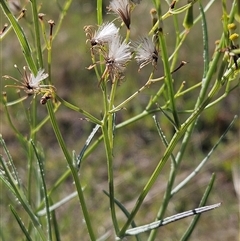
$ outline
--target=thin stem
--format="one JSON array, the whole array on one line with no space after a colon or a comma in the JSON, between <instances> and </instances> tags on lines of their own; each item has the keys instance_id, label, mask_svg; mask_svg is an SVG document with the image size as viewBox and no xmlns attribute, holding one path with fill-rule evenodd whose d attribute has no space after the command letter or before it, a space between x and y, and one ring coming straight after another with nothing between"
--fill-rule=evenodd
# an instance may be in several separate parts
<instances>
[{"instance_id":1,"label":"thin stem","mask_svg":"<svg viewBox=\"0 0 240 241\"><path fill-rule=\"evenodd\" d=\"M125 41L127 44L129 42L130 34L130 29L127 28L127 31Z\"/></svg>"},{"instance_id":2,"label":"thin stem","mask_svg":"<svg viewBox=\"0 0 240 241\"><path fill-rule=\"evenodd\" d=\"M116 91L116 89L118 82L118 80L115 76L112 81L112 85L109 102L109 105L106 110L105 117L103 120L102 130L106 152L107 157L108 173L109 194L110 203L110 207L112 219L116 234L120 233L119 232L119 229L116 215L115 206L114 184L113 167L113 140L115 124L113 121L113 116L114 114L108 112L108 110L112 108L114 104L114 100Z\"/></svg>"},{"instance_id":3,"label":"thin stem","mask_svg":"<svg viewBox=\"0 0 240 241\"><path fill-rule=\"evenodd\" d=\"M161 48L162 58L164 67L165 83L167 87L168 95L170 102L171 109L175 123L175 124L178 129L180 125L179 120L177 113L174 97L173 82L169 64L167 52L167 48L165 38L162 30L160 30L159 35L160 42Z\"/></svg>"},{"instance_id":4,"label":"thin stem","mask_svg":"<svg viewBox=\"0 0 240 241\"><path fill-rule=\"evenodd\" d=\"M182 189L194 176L196 176L201 169L209 159L212 154L221 142L228 132L233 125L237 118L237 116L235 116L233 120L229 125L227 128L210 151L207 155L194 170L192 173L191 173L180 183L171 191L171 196L175 195L178 191Z\"/></svg>"},{"instance_id":5,"label":"thin stem","mask_svg":"<svg viewBox=\"0 0 240 241\"><path fill-rule=\"evenodd\" d=\"M44 199L46 212L47 221L47 225L48 241L52 241L52 235L51 220L51 216L49 208L50 208L49 198L47 194L47 188L44 176L45 176L44 169L43 159L42 161L39 155L36 147L33 141L32 140L30 141L36 156L38 162L39 170L41 178L41 183L40 185L42 186Z\"/></svg>"},{"instance_id":6,"label":"thin stem","mask_svg":"<svg viewBox=\"0 0 240 241\"><path fill-rule=\"evenodd\" d=\"M6 163L3 159L1 155L0 158L0 162L2 170L4 170L5 174L4 176L0 175L1 180L5 182L5 184L7 184L9 189L21 204L24 209L27 213L31 220L39 235L40 238L41 236L41 240L46 240L45 237L45 236L38 218L33 211L29 202L22 189L22 188L17 185L15 180L8 168L7 164ZM5 144L3 140L1 134L0 136L0 143L5 149Z\"/></svg>"},{"instance_id":7,"label":"thin stem","mask_svg":"<svg viewBox=\"0 0 240 241\"><path fill-rule=\"evenodd\" d=\"M168 192L171 192L175 178L176 174L175 171L170 173L168 184L168 187L165 193L164 200L164 201L158 214L157 218L159 219L163 218L163 216L166 210L169 201L172 195ZM199 97L199 98L196 104L196 109L200 104L202 99L205 97L207 89L208 86L210 81L213 74L213 70L212 68L217 65L220 55L216 55L214 61L213 59L213 64L210 69L209 68L208 75L205 77L207 78L203 84L202 87ZM181 149L178 154L176 158L177 166L179 166L182 157L185 149L189 140L195 124L195 120L187 129L187 130L182 143ZM219 82L218 84L217 81L215 86L212 90L209 95L210 96L216 92L219 87ZM149 241L154 239L156 235L157 230L153 230L155 231L152 231L149 237Z\"/></svg>"},{"instance_id":8,"label":"thin stem","mask_svg":"<svg viewBox=\"0 0 240 241\"><path fill-rule=\"evenodd\" d=\"M115 125L115 123L113 123L113 114L110 113L108 116L108 136L110 143L111 148L113 151L113 137L114 133L112 132L114 132L113 125ZM109 104L109 108L107 109L109 109L113 108L114 104L114 100L117 86L118 81L114 76L113 84L112 82L112 87L110 95Z\"/></svg>"},{"instance_id":9,"label":"thin stem","mask_svg":"<svg viewBox=\"0 0 240 241\"><path fill-rule=\"evenodd\" d=\"M93 116L91 114L84 110L68 102L57 95L56 94L56 99L59 101L68 108L80 113L81 113L86 117L92 122L96 124L102 125L101 124L103 123L100 120Z\"/></svg>"},{"instance_id":10,"label":"thin stem","mask_svg":"<svg viewBox=\"0 0 240 241\"><path fill-rule=\"evenodd\" d=\"M180 38L180 33L178 21L178 16L176 15L174 15L173 18L175 30L176 35L175 39L176 38L175 48L174 49L174 53L169 57L169 61L172 60L171 66L170 71L171 69L171 73L174 69L178 58L178 52L181 46L185 39L185 37Z\"/></svg>"},{"instance_id":11,"label":"thin stem","mask_svg":"<svg viewBox=\"0 0 240 241\"><path fill-rule=\"evenodd\" d=\"M57 139L66 159L70 169L73 176L77 191L83 214L90 237L92 241L96 241L95 236L92 227L86 204L82 190L81 184L79 179L77 170L73 165L72 159L68 151L66 146L65 141L64 141L58 126L53 110L52 104L51 102L47 102L47 106L48 112L50 116L51 123Z\"/></svg>"},{"instance_id":12,"label":"thin stem","mask_svg":"<svg viewBox=\"0 0 240 241\"><path fill-rule=\"evenodd\" d=\"M97 20L99 27L102 23L102 0L98 0L97 3Z\"/></svg>"},{"instance_id":13,"label":"thin stem","mask_svg":"<svg viewBox=\"0 0 240 241\"><path fill-rule=\"evenodd\" d=\"M203 40L203 52L204 66L203 77L204 79L206 75L209 67L209 54L208 41L209 43L208 37L207 24L206 20L205 13L202 6L201 1L199 1L199 8L201 13L202 19L202 24Z\"/></svg>"},{"instance_id":14,"label":"thin stem","mask_svg":"<svg viewBox=\"0 0 240 241\"><path fill-rule=\"evenodd\" d=\"M29 44L24 32L18 22L9 9L5 0L0 0L0 5L4 13L8 19L11 24L21 46L22 50L24 54L24 57L29 67L34 74L37 74L37 68L36 66L32 55L32 51Z\"/></svg>"},{"instance_id":15,"label":"thin stem","mask_svg":"<svg viewBox=\"0 0 240 241\"><path fill-rule=\"evenodd\" d=\"M35 42L37 57L37 64L36 62L37 69L42 69L43 67L43 60L42 55L41 42L39 24L37 5L36 0L32 0L31 2L31 6L33 18L34 30L34 34ZM34 98L32 102L31 116L30 119L31 127L30 132L31 130L30 137L35 144L36 141L36 132L32 131L36 128L37 122L37 102L35 98ZM35 168L33 165L33 149L29 142L28 152L29 154L28 166L29 172L28 170L29 175L28 180L28 186L29 200L31 200L31 192L33 173L35 172ZM40 181L40 175L37 171L36 174L35 178ZM39 190L39 195L40 197L41 193Z\"/></svg>"},{"instance_id":16,"label":"thin stem","mask_svg":"<svg viewBox=\"0 0 240 241\"><path fill-rule=\"evenodd\" d=\"M146 89L146 88L150 86L151 82L152 83L157 81L152 81L152 78L153 74L152 72L148 80L145 85L142 86L142 87L129 97L116 107L114 107L111 109L110 109L109 113L113 113L120 110L129 102L134 98L141 92ZM162 81L164 78L165 77L162 77ZM160 81L160 78L159 79Z\"/></svg>"},{"instance_id":17,"label":"thin stem","mask_svg":"<svg viewBox=\"0 0 240 241\"><path fill-rule=\"evenodd\" d=\"M31 0L32 6L33 21L34 25L35 35L34 34L35 38L36 46L38 62L38 68L42 69L43 67L43 61L42 54L40 33L39 24L38 14L37 9L37 4L36 0Z\"/></svg>"},{"instance_id":18,"label":"thin stem","mask_svg":"<svg viewBox=\"0 0 240 241\"><path fill-rule=\"evenodd\" d=\"M129 218L119 233L119 238L123 237L127 229L137 213L143 202L143 201L159 175L159 174L166 163L169 157L172 153L179 140L180 140L187 130L190 125L197 119L199 115L209 103L220 87L219 83L217 83L211 90L209 95L206 99L192 114L181 126L179 130L177 130L175 134L172 138L167 149L166 150L162 158L152 174L140 195L131 213Z\"/></svg>"},{"instance_id":19,"label":"thin stem","mask_svg":"<svg viewBox=\"0 0 240 241\"><path fill-rule=\"evenodd\" d=\"M117 221L115 208L114 187L113 167L113 155L110 142L108 136L108 130L106 124L108 123L106 123L102 125L102 130L104 141L105 148L107 157L108 173L109 194L110 206L110 207L112 219L116 234L118 234L119 230Z\"/></svg>"},{"instance_id":20,"label":"thin stem","mask_svg":"<svg viewBox=\"0 0 240 241\"><path fill-rule=\"evenodd\" d=\"M206 189L202 198L200 202L199 207L203 207L206 203L209 196L213 187L213 186L215 179L216 176L215 173L213 173L210 181L209 184ZM200 213L199 215L196 215L192 221L189 227L186 231L181 239L181 241L185 241L189 240L189 238L193 231L200 217Z\"/></svg>"},{"instance_id":21,"label":"thin stem","mask_svg":"<svg viewBox=\"0 0 240 241\"><path fill-rule=\"evenodd\" d=\"M159 27L159 23L169 17L173 15L176 15L181 13L185 11L189 8L195 3L199 0L194 0L190 3L187 3L187 4L177 9L173 10L169 9L166 13L162 15L158 13L159 17L158 21L155 24L152 28L149 33L149 35L153 34L158 28ZM155 1L156 10L157 9L159 9L160 5L161 7L160 1ZM212 0L214 1L216 0Z\"/></svg>"},{"instance_id":22,"label":"thin stem","mask_svg":"<svg viewBox=\"0 0 240 241\"><path fill-rule=\"evenodd\" d=\"M61 13L57 22L58 22L57 26L56 27L56 31L54 33L53 38L54 40L60 30L65 16L66 16L68 10L71 5L72 1L73 0L66 0L61 12Z\"/></svg>"}]
</instances>

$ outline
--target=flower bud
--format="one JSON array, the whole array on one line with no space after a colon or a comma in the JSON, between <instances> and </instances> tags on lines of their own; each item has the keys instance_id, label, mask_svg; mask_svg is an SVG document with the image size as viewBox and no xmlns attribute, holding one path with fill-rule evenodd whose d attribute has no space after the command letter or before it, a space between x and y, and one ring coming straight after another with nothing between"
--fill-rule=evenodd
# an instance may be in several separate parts
<instances>
[{"instance_id":1,"label":"flower bud","mask_svg":"<svg viewBox=\"0 0 240 241\"><path fill-rule=\"evenodd\" d=\"M184 28L186 29L190 29L192 27L193 23L193 5L191 5L187 10L183 23ZM192 3L190 2L192 1L188 0L188 3Z\"/></svg>"},{"instance_id":2,"label":"flower bud","mask_svg":"<svg viewBox=\"0 0 240 241\"><path fill-rule=\"evenodd\" d=\"M155 10L154 8L150 10L150 12L152 20L152 26L154 26L158 20L158 18L156 8Z\"/></svg>"},{"instance_id":3,"label":"flower bud","mask_svg":"<svg viewBox=\"0 0 240 241\"><path fill-rule=\"evenodd\" d=\"M230 35L229 38L233 43L234 46L237 46L238 44L239 35L236 33L234 33Z\"/></svg>"},{"instance_id":4,"label":"flower bud","mask_svg":"<svg viewBox=\"0 0 240 241\"><path fill-rule=\"evenodd\" d=\"M235 25L237 24L232 23L228 24L228 26L227 26L229 31L234 30L236 30L237 26Z\"/></svg>"}]
</instances>

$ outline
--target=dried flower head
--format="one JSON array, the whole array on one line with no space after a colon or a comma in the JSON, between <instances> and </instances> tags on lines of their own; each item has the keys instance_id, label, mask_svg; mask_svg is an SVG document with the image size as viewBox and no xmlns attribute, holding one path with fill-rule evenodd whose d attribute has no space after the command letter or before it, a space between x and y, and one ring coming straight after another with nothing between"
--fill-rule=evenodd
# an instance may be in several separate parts
<instances>
[{"instance_id":1,"label":"dried flower head","mask_svg":"<svg viewBox=\"0 0 240 241\"><path fill-rule=\"evenodd\" d=\"M156 49L154 44L150 38L144 37L145 38L141 38L138 42L134 44L134 46L136 50L136 54L135 58L137 61L139 65L139 70L143 68L145 66L150 63L155 67L157 63L158 59L158 53Z\"/></svg>"},{"instance_id":2,"label":"dried flower head","mask_svg":"<svg viewBox=\"0 0 240 241\"><path fill-rule=\"evenodd\" d=\"M16 103L17 103L25 99L30 95L34 95L34 99L37 94L42 94L42 96L40 102L42 105L46 104L49 99L54 99L56 88L52 85L40 85L41 81L42 81L48 77L48 73L44 73L44 70L42 69L39 70L36 76L31 73L32 72L28 73L27 69L25 66L23 67L24 71L23 73L18 69L17 65L14 65L22 76L23 81L21 81L12 77L7 75L3 76L5 78L9 79L13 79L19 85L7 85L4 87L10 87L14 88L23 89L27 94L28 95L15 102Z\"/></svg>"},{"instance_id":3,"label":"dried flower head","mask_svg":"<svg viewBox=\"0 0 240 241\"><path fill-rule=\"evenodd\" d=\"M121 37L117 35L117 36L114 37L110 43L109 41L108 53L105 57L105 59L108 71L111 77L116 76L122 73L124 70L128 61L130 60L132 55L131 53L131 49L129 43L122 42L122 41Z\"/></svg>"},{"instance_id":4,"label":"dried flower head","mask_svg":"<svg viewBox=\"0 0 240 241\"><path fill-rule=\"evenodd\" d=\"M28 84L30 88L38 90L36 89L39 89L41 87L40 82L48 77L48 74L43 72L45 71L43 69L39 70L36 76L34 76L31 72L28 78L28 82L29 80Z\"/></svg>"},{"instance_id":5,"label":"dried flower head","mask_svg":"<svg viewBox=\"0 0 240 241\"><path fill-rule=\"evenodd\" d=\"M35 77L32 73L28 74L27 71L26 66L23 67L24 71L23 75L18 68L17 65L14 65L14 67L18 69L18 70L22 76L23 82L20 81L14 78L7 75L3 76L3 77L12 79L21 85L8 85L5 87L12 87L22 89L28 94L30 95L36 93L37 93L40 91L41 87L45 87L45 85L40 85L40 82L48 77L48 74L43 72L45 71L40 69Z\"/></svg>"},{"instance_id":6,"label":"dried flower head","mask_svg":"<svg viewBox=\"0 0 240 241\"><path fill-rule=\"evenodd\" d=\"M10 87L14 88L23 89L27 94L28 95L15 102L16 103L25 99L30 95L34 95L34 99L37 94L41 94L43 95L40 101L41 104L46 104L47 100L52 99L55 95L55 87L51 85L42 85L40 84L42 80L46 79L48 77L48 73L44 73L44 70L40 69L35 77L31 72L29 74L26 67L23 67L24 71L22 74L16 65L13 66L18 69L18 70L22 76L23 81L21 81L13 77L7 75L3 76L4 78L8 79L12 79L19 84L13 85L7 85L4 87Z\"/></svg>"},{"instance_id":7,"label":"dried flower head","mask_svg":"<svg viewBox=\"0 0 240 241\"><path fill-rule=\"evenodd\" d=\"M103 23L96 32L95 30L94 32L93 26L85 26L84 29L86 33L86 35L89 39L92 46L101 45L102 45L111 41L112 38L118 34L118 29L112 22L110 23Z\"/></svg>"},{"instance_id":8,"label":"dried flower head","mask_svg":"<svg viewBox=\"0 0 240 241\"><path fill-rule=\"evenodd\" d=\"M130 25L131 21L130 17L131 13L131 4L129 0L112 0L110 3L109 8L108 6L109 11L112 11L118 15L123 21L127 27L129 29L130 29Z\"/></svg>"}]
</instances>

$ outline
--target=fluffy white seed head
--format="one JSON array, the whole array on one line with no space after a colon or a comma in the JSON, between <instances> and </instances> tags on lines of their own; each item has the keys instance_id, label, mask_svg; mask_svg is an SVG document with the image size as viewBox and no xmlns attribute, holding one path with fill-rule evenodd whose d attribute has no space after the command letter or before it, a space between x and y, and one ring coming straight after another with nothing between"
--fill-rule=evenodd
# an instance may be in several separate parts
<instances>
[{"instance_id":1,"label":"fluffy white seed head","mask_svg":"<svg viewBox=\"0 0 240 241\"><path fill-rule=\"evenodd\" d=\"M137 61L139 65L139 69L143 68L145 66L150 63L151 63L155 66L156 66L158 59L158 52L157 52L154 44L150 38L146 37L145 37L143 38L142 38L136 43L134 45L136 52L135 58Z\"/></svg>"},{"instance_id":2,"label":"fluffy white seed head","mask_svg":"<svg viewBox=\"0 0 240 241\"><path fill-rule=\"evenodd\" d=\"M130 21L131 9L131 4L129 0L112 0L108 8L111 12L112 11L118 15L123 21L127 27L129 29L130 29L130 25L131 19Z\"/></svg>"},{"instance_id":3,"label":"fluffy white seed head","mask_svg":"<svg viewBox=\"0 0 240 241\"><path fill-rule=\"evenodd\" d=\"M120 30L112 23L103 23L95 33L92 39L91 38L91 43L92 45L101 44L107 43L112 41L112 38L118 34L118 30Z\"/></svg>"},{"instance_id":4,"label":"fluffy white seed head","mask_svg":"<svg viewBox=\"0 0 240 241\"><path fill-rule=\"evenodd\" d=\"M122 42L122 41L121 37L117 35L113 39L109 44L109 51L106 60L107 65L115 72L115 71L119 73L123 72L125 68L126 64L131 58L131 49L129 43Z\"/></svg>"},{"instance_id":5,"label":"fluffy white seed head","mask_svg":"<svg viewBox=\"0 0 240 241\"><path fill-rule=\"evenodd\" d=\"M40 87L40 82L48 77L48 74L43 72L45 71L42 69L41 71L40 69L35 77L31 72L30 75L29 82L29 86L34 89L36 89Z\"/></svg>"}]
</instances>

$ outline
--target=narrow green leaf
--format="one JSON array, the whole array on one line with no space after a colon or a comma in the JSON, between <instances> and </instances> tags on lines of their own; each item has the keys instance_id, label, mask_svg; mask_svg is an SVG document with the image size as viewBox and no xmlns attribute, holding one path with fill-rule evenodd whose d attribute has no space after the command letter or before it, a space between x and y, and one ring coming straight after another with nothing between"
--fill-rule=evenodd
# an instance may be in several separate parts
<instances>
[{"instance_id":1,"label":"narrow green leaf","mask_svg":"<svg viewBox=\"0 0 240 241\"><path fill-rule=\"evenodd\" d=\"M37 7L37 2L36 0L32 0L31 2L32 10L33 22L34 26L34 30L35 34L34 34L36 46L36 50L38 62L38 69L43 69L43 60L42 53L40 33L39 27L39 23Z\"/></svg>"},{"instance_id":2,"label":"narrow green leaf","mask_svg":"<svg viewBox=\"0 0 240 241\"><path fill-rule=\"evenodd\" d=\"M153 117L158 133L165 147L167 148L169 144L167 140L165 135L164 135L163 131L160 126L159 122L156 120L156 116L154 115ZM174 156L175 155L171 154L171 158L175 167L176 164L176 161ZM163 111L162 108L161 110Z\"/></svg>"},{"instance_id":3,"label":"narrow green leaf","mask_svg":"<svg viewBox=\"0 0 240 241\"><path fill-rule=\"evenodd\" d=\"M84 146L77 157L77 166L79 170L80 168L81 161L85 153L85 152L90 144L93 138L99 129L100 127L101 126L97 124L94 128L89 136L86 141Z\"/></svg>"},{"instance_id":4,"label":"narrow green leaf","mask_svg":"<svg viewBox=\"0 0 240 241\"><path fill-rule=\"evenodd\" d=\"M3 98L4 109L4 111L5 109L4 114L6 114L6 115L9 125L12 129L14 133L18 139L19 141L22 145L24 149L27 149L26 138L19 132L18 128L16 128L12 120L9 109L7 105L7 99L5 98ZM1 135L1 140L3 141L2 137Z\"/></svg>"},{"instance_id":5,"label":"narrow green leaf","mask_svg":"<svg viewBox=\"0 0 240 241\"><path fill-rule=\"evenodd\" d=\"M165 111L159 106L160 111L164 114L164 116L168 119L175 129L176 130L177 130L177 126L175 124L173 120L166 112L167 111Z\"/></svg>"},{"instance_id":6,"label":"narrow green leaf","mask_svg":"<svg viewBox=\"0 0 240 241\"><path fill-rule=\"evenodd\" d=\"M136 227L138 228L129 229L126 231L125 236L130 236L135 235L152 230L176 221L195 215L203 213L219 207L222 204L220 203L216 203L218 204L208 205L210 206L205 206L177 214L166 218L162 220L156 221L142 226Z\"/></svg>"},{"instance_id":7,"label":"narrow green leaf","mask_svg":"<svg viewBox=\"0 0 240 241\"><path fill-rule=\"evenodd\" d=\"M52 212L52 217L53 229L55 236L55 240L57 241L61 241L61 239L58 223L57 219L54 209ZM50 200L50 204L52 205L52 200Z\"/></svg>"},{"instance_id":8,"label":"narrow green leaf","mask_svg":"<svg viewBox=\"0 0 240 241\"><path fill-rule=\"evenodd\" d=\"M179 118L177 112L175 100L174 95L175 95L173 86L173 82L171 73L170 68L170 64L168 60L168 57L167 48L165 36L162 29L162 31L159 32L159 38L161 50L163 65L164 67L165 83L167 90L167 94L170 102L170 106L172 113L174 121L174 124L177 128L177 130L180 126Z\"/></svg>"},{"instance_id":9,"label":"narrow green leaf","mask_svg":"<svg viewBox=\"0 0 240 241\"><path fill-rule=\"evenodd\" d=\"M25 226L21 219L14 208L12 207L14 206L10 205L11 212L12 212L18 223L21 229L25 236L26 240L31 241L32 241L32 239L29 232L28 231Z\"/></svg>"},{"instance_id":10,"label":"narrow green leaf","mask_svg":"<svg viewBox=\"0 0 240 241\"><path fill-rule=\"evenodd\" d=\"M12 106L19 103L28 98L28 96L24 96L14 101L8 102L7 101L6 106Z\"/></svg>"},{"instance_id":11,"label":"narrow green leaf","mask_svg":"<svg viewBox=\"0 0 240 241\"><path fill-rule=\"evenodd\" d=\"M192 173L191 173L180 183L172 190L171 195L172 196L178 192L180 190L195 176L196 176L201 169L204 165L208 161L210 157L213 153L214 151L222 141L225 137L228 132L235 122L237 118L237 116L235 116L231 123L230 123L228 127L225 131L221 136L214 146L212 148L207 155L194 170Z\"/></svg>"},{"instance_id":12,"label":"narrow green leaf","mask_svg":"<svg viewBox=\"0 0 240 241\"><path fill-rule=\"evenodd\" d=\"M11 178L9 179L8 177L11 177L9 172L2 157L0 155L0 159L4 172L6 173L2 173L0 176L0 180L1 178L5 184L8 188L21 204L21 205L23 208L27 213L37 231L39 236L39 238L40 236L42 241L46 241L45 236L41 228L41 225L38 219L34 213L30 205L29 204L27 199L23 191L24 190L19 189L19 188L14 182ZM3 175L6 174L6 176Z\"/></svg>"},{"instance_id":13,"label":"narrow green leaf","mask_svg":"<svg viewBox=\"0 0 240 241\"><path fill-rule=\"evenodd\" d=\"M54 204L49 207L49 211L51 212L62 206L64 204L68 202L72 199L76 197L79 194L76 191L72 193L67 196L58 202ZM37 212L38 217L39 216L43 216L47 214L47 211L45 207L44 209Z\"/></svg>"},{"instance_id":14,"label":"narrow green leaf","mask_svg":"<svg viewBox=\"0 0 240 241\"><path fill-rule=\"evenodd\" d=\"M7 241L4 235L3 229L1 227L0 232L0 237L2 241ZM5 232L5 234L6 234L6 233Z\"/></svg>"},{"instance_id":15,"label":"narrow green leaf","mask_svg":"<svg viewBox=\"0 0 240 241\"><path fill-rule=\"evenodd\" d=\"M48 113L49 113L52 126L53 129L59 145L61 148L66 159L72 175L75 183L77 192L78 192L79 202L80 202L84 218L86 222L86 225L88 229L90 240L95 241L95 234L94 234L91 222L85 200L78 174L77 170L76 169L73 164L72 159L67 148L66 144L64 140L61 132L59 128L58 123L54 114L51 101L50 103L49 101L47 104Z\"/></svg>"},{"instance_id":16,"label":"narrow green leaf","mask_svg":"<svg viewBox=\"0 0 240 241\"><path fill-rule=\"evenodd\" d=\"M61 104L65 105L68 108L75 111L83 114L86 118L88 120L96 124L102 125L101 121L96 118L89 113L82 109L66 101L60 97L56 95L56 99L61 102Z\"/></svg>"},{"instance_id":17,"label":"narrow green leaf","mask_svg":"<svg viewBox=\"0 0 240 241\"><path fill-rule=\"evenodd\" d=\"M203 196L201 201L200 202L199 207L201 207L205 205L206 203L213 186L215 180L215 176L217 176L213 173L210 181L209 184L206 189ZM198 221L199 221L200 215L196 215L189 226L185 233L181 239L181 241L187 241L190 237Z\"/></svg>"},{"instance_id":18,"label":"narrow green leaf","mask_svg":"<svg viewBox=\"0 0 240 241\"><path fill-rule=\"evenodd\" d=\"M209 67L209 51L208 42L209 42L208 38L207 23L205 13L201 3L201 1L199 1L199 7L201 15L202 23L203 41L203 54L204 66L203 77L204 79L208 71Z\"/></svg>"},{"instance_id":19,"label":"narrow green leaf","mask_svg":"<svg viewBox=\"0 0 240 241\"><path fill-rule=\"evenodd\" d=\"M30 141L34 151L35 155L37 159L40 173L41 178L42 186L44 197L46 211L47 221L47 227L48 241L52 241L51 221L51 214L49 208L49 202L47 193L47 189L46 185L45 180L44 166L43 161L40 157L38 153L37 149L32 139L31 141Z\"/></svg>"},{"instance_id":20,"label":"narrow green leaf","mask_svg":"<svg viewBox=\"0 0 240 241\"><path fill-rule=\"evenodd\" d=\"M121 210L128 219L130 215L130 213L128 211L120 201L115 198L114 199L114 200L116 204ZM131 223L131 225L133 228L137 227L136 222L135 224L134 219ZM107 191L103 190L104 194L105 194L109 197L110 197L109 193ZM136 240L139 241L140 241L140 238L137 234L136 236Z\"/></svg>"},{"instance_id":21,"label":"narrow green leaf","mask_svg":"<svg viewBox=\"0 0 240 241\"><path fill-rule=\"evenodd\" d=\"M19 23L9 9L5 0L0 0L0 4L3 11L6 16L11 24L20 44L25 58L29 68L30 68L34 75L38 74L37 73L37 68L34 61L32 56L32 52L30 46L23 30L19 24Z\"/></svg>"},{"instance_id":22,"label":"narrow green leaf","mask_svg":"<svg viewBox=\"0 0 240 241\"><path fill-rule=\"evenodd\" d=\"M2 145L5 152L8 158L8 165L6 166L7 170L5 169L6 172L8 170L7 176L11 179L11 183L12 181L18 185L20 187L21 184L20 179L18 175L18 173L13 161L12 157L5 143L4 138L3 140L1 133L0 136L0 144ZM11 169L10 171L8 167L12 168Z\"/></svg>"}]
</instances>

